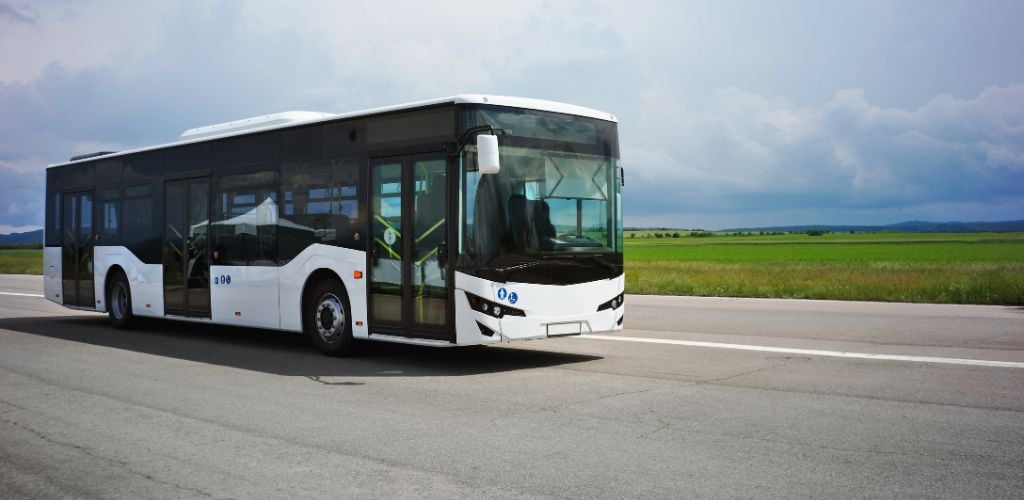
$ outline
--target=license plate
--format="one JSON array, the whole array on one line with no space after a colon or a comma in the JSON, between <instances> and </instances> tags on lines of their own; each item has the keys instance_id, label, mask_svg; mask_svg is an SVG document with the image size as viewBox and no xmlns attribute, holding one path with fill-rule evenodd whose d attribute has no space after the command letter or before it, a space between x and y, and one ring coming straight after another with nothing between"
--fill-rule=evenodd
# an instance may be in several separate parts
<instances>
[{"instance_id":1,"label":"license plate","mask_svg":"<svg viewBox=\"0 0 1024 500\"><path fill-rule=\"evenodd\" d=\"M550 337L555 336L578 335L582 334L582 323L578 322L569 323L549 324L547 326L547 335Z\"/></svg>"}]
</instances>

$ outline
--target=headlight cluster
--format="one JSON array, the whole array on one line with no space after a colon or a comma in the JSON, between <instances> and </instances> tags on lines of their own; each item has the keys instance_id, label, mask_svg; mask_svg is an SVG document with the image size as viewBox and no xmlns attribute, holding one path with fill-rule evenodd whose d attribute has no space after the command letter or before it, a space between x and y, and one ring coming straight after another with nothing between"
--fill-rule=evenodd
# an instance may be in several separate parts
<instances>
[{"instance_id":1,"label":"headlight cluster","mask_svg":"<svg viewBox=\"0 0 1024 500\"><path fill-rule=\"evenodd\" d=\"M470 305L473 310L498 318L505 316L516 316L525 317L525 312L519 309L493 302L467 292L466 294Z\"/></svg>"},{"instance_id":2,"label":"headlight cluster","mask_svg":"<svg viewBox=\"0 0 1024 500\"><path fill-rule=\"evenodd\" d=\"M600 311L604 310L609 309L615 310L622 306L624 302L624 293L623 293L608 301L600 305L597 310Z\"/></svg>"}]
</instances>

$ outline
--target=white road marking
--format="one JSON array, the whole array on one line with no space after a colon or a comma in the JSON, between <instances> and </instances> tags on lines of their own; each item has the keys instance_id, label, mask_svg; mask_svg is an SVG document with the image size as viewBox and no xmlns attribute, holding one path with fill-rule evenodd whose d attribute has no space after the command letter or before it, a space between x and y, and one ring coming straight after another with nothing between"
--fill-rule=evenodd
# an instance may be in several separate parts
<instances>
[{"instance_id":1,"label":"white road marking","mask_svg":"<svg viewBox=\"0 0 1024 500\"><path fill-rule=\"evenodd\" d=\"M0 291L0 295L20 296L29 297L40 298L44 298L45 296L41 294L32 294L24 293L10 292L6 292Z\"/></svg>"},{"instance_id":2,"label":"white road marking","mask_svg":"<svg viewBox=\"0 0 1024 500\"><path fill-rule=\"evenodd\" d=\"M878 354L868 353L789 348L721 343L650 338L601 335L582 335L574 338L598 340L606 340L676 345L711 348L780 353L803 355L863 359L914 362L967 365L991 367L1024 368L1024 362L994 361L970 359L904 355Z\"/></svg>"}]
</instances>

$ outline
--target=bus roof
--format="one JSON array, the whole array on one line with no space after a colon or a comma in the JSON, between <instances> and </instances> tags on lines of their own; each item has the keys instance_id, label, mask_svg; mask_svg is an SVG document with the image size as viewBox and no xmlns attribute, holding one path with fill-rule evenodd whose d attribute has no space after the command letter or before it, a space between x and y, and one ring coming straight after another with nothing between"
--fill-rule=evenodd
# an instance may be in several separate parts
<instances>
[{"instance_id":1,"label":"bus roof","mask_svg":"<svg viewBox=\"0 0 1024 500\"><path fill-rule=\"evenodd\" d=\"M135 153L223 138L317 123L413 109L450 103L455 104L484 104L522 108L566 114L614 122L618 119L612 114L580 106L545 100L518 97L475 94L461 94L454 96L426 100L337 114L296 111L278 113L189 129L182 133L177 141L107 154L102 154L76 160L52 164L47 167L56 167L100 159L112 158Z\"/></svg>"}]
</instances>

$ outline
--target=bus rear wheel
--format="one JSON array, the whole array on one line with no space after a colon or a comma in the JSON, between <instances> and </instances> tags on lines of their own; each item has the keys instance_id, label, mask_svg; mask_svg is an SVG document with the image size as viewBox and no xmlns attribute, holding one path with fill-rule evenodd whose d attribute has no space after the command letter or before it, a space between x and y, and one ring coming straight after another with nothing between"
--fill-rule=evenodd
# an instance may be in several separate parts
<instances>
[{"instance_id":1,"label":"bus rear wheel","mask_svg":"<svg viewBox=\"0 0 1024 500\"><path fill-rule=\"evenodd\" d=\"M329 356L345 356L352 352L354 343L352 335L350 309L347 295L341 283L333 279L327 279L321 281L314 286L304 307L304 326L309 339L320 352Z\"/></svg>"},{"instance_id":2,"label":"bus rear wheel","mask_svg":"<svg viewBox=\"0 0 1024 500\"><path fill-rule=\"evenodd\" d=\"M114 327L120 329L130 329L134 327L136 323L136 319L132 312L132 303L130 287L128 280L123 272L118 272L112 276L111 284L108 288L107 299L107 303L108 315Z\"/></svg>"}]
</instances>

